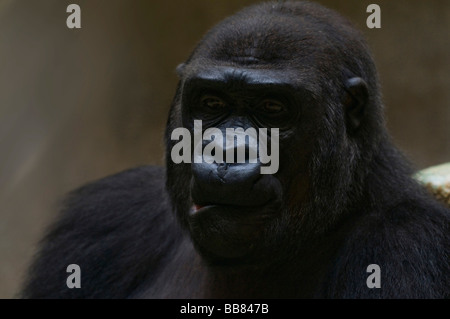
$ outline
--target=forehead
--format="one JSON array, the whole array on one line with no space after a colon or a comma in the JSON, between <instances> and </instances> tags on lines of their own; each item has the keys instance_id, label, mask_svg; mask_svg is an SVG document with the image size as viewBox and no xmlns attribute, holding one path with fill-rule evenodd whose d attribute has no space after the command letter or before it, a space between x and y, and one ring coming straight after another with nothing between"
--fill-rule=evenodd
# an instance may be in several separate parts
<instances>
[{"instance_id":1,"label":"forehead","mask_svg":"<svg viewBox=\"0 0 450 319\"><path fill-rule=\"evenodd\" d=\"M312 57L317 56L326 50L329 54L331 42L324 26L312 20L312 17L289 16L271 13L262 15L256 14L242 18L238 16L224 21L206 35L193 54L193 58L207 58L217 60L238 61L250 64L278 63L283 64L301 60L305 62L313 63Z\"/></svg>"},{"instance_id":2,"label":"forehead","mask_svg":"<svg viewBox=\"0 0 450 319\"><path fill-rule=\"evenodd\" d=\"M336 17L328 15L328 11L315 13L302 9L304 5L296 12L271 9L266 6L263 11L254 9L237 14L225 20L212 29L201 41L185 64L184 72L181 73L183 82L192 78L215 79L224 82L239 79L246 79L240 83L250 84L254 82L267 83L285 83L312 91L320 94L322 85L340 78L348 66L360 65L354 62L352 57L347 57L349 50L349 43L353 45L355 41L348 42L349 38L354 38L355 34L347 24L339 22L340 27L336 26ZM352 51L359 51L353 47Z\"/></svg>"}]
</instances>

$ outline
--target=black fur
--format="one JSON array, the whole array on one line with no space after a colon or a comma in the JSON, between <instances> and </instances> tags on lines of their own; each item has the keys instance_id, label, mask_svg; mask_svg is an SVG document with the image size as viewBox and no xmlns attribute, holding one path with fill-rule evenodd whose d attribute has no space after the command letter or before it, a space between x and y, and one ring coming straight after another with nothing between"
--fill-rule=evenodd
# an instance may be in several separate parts
<instances>
[{"instance_id":1,"label":"black fur","mask_svg":"<svg viewBox=\"0 0 450 319\"><path fill-rule=\"evenodd\" d=\"M385 128L377 75L373 61L363 38L348 22L330 10L308 2L263 3L249 8L229 18L211 30L199 44L187 62L177 69L181 79L170 112L166 135L167 153L167 171L152 166L133 169L88 185L70 195L64 211L45 239L23 291L23 297L30 298L201 298L205 297L260 298L314 297L321 298L450 298L449 225L450 211L429 196L411 177L412 170L391 142ZM303 82L311 94L302 109L303 115L282 142L280 153L280 172L275 176L283 186L284 200L277 220L265 226L257 257L245 263L207 263L195 250L189 236L188 210L192 204L190 185L192 176L190 164L174 164L170 159L170 151L175 142L170 139L172 129L183 126L181 93L185 79L205 65L213 67L223 65L247 68L296 70L292 83ZM79 264L82 272L81 289L68 289L66 267L71 263ZM381 288L368 289L366 267L377 263L381 268ZM347 95L364 104L364 112L358 110L358 119L349 118L351 104L345 103ZM358 85L359 94L346 86L346 81L354 76L363 80Z\"/></svg>"}]
</instances>

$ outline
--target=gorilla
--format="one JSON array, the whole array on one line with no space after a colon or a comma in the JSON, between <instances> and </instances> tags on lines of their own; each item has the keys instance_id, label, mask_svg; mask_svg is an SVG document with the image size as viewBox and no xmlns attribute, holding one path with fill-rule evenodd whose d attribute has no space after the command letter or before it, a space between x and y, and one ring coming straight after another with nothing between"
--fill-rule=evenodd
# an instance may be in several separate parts
<instances>
[{"instance_id":1,"label":"gorilla","mask_svg":"<svg viewBox=\"0 0 450 319\"><path fill-rule=\"evenodd\" d=\"M268 2L249 7L226 19L208 32L185 62L176 69L180 79L170 110L165 136L166 152L166 168L148 166L131 169L86 185L70 194L58 219L49 230L29 271L22 293L22 298L446 298L450 297L449 227L450 213L411 177L413 170L391 141L385 125L379 83L373 59L361 34L348 21L329 9L310 2ZM262 161L258 154L257 161L175 161L172 152L179 140L173 138L174 129L181 128L194 135L196 119L202 121L202 133L213 127L223 133L229 128L277 128L278 146L279 169L271 174L261 174ZM77 264L81 270L81 288L69 289L67 266ZM231 143L237 154L239 146L248 155L250 148L247 136L244 144ZM373 265L378 265L378 272L369 271ZM225 148L216 147L214 152L225 152ZM200 148L207 148L206 141L201 141ZM191 148L199 146L189 140Z\"/></svg>"}]
</instances>

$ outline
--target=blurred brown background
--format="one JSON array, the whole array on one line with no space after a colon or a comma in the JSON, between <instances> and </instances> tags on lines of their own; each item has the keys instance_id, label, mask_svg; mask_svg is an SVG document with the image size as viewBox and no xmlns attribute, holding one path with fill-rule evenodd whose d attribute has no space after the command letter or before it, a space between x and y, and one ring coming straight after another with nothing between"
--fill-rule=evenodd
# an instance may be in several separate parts
<instances>
[{"instance_id":1,"label":"blurred brown background","mask_svg":"<svg viewBox=\"0 0 450 319\"><path fill-rule=\"evenodd\" d=\"M173 0L73 0L69 1L57 0L22 1L0 0L0 298L10 298L16 296L26 268L44 230L56 213L58 204L66 192L86 182L141 164L161 164L163 160L162 136L167 113L177 80L174 70L178 63L183 61L203 34L218 21L245 6L259 1L245 0L195 0L191 1ZM450 37L450 0L427 0L365 1L361 0L325 1L320 2L347 16L365 33L372 48L381 77L389 127L396 142L420 168L450 160ZM72 31L66 27L66 6L71 3L80 4L82 12L82 29ZM365 26L367 5L374 2L382 7L382 28L370 30Z\"/></svg>"}]
</instances>

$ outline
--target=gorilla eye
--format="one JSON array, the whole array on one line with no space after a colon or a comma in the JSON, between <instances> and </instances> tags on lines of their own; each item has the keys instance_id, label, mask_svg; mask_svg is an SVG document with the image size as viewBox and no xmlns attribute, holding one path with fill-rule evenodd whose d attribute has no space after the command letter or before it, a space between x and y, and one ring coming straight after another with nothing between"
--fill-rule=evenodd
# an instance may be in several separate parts
<instances>
[{"instance_id":1,"label":"gorilla eye","mask_svg":"<svg viewBox=\"0 0 450 319\"><path fill-rule=\"evenodd\" d=\"M274 114L274 115L282 112L285 110L285 106L280 102L275 100L264 100L261 105L261 110L266 113L269 114Z\"/></svg>"},{"instance_id":2,"label":"gorilla eye","mask_svg":"<svg viewBox=\"0 0 450 319\"><path fill-rule=\"evenodd\" d=\"M222 109L220 108L225 108L226 104L223 100L218 97L214 96L205 96L201 98L201 105L206 108L213 110Z\"/></svg>"}]
</instances>

